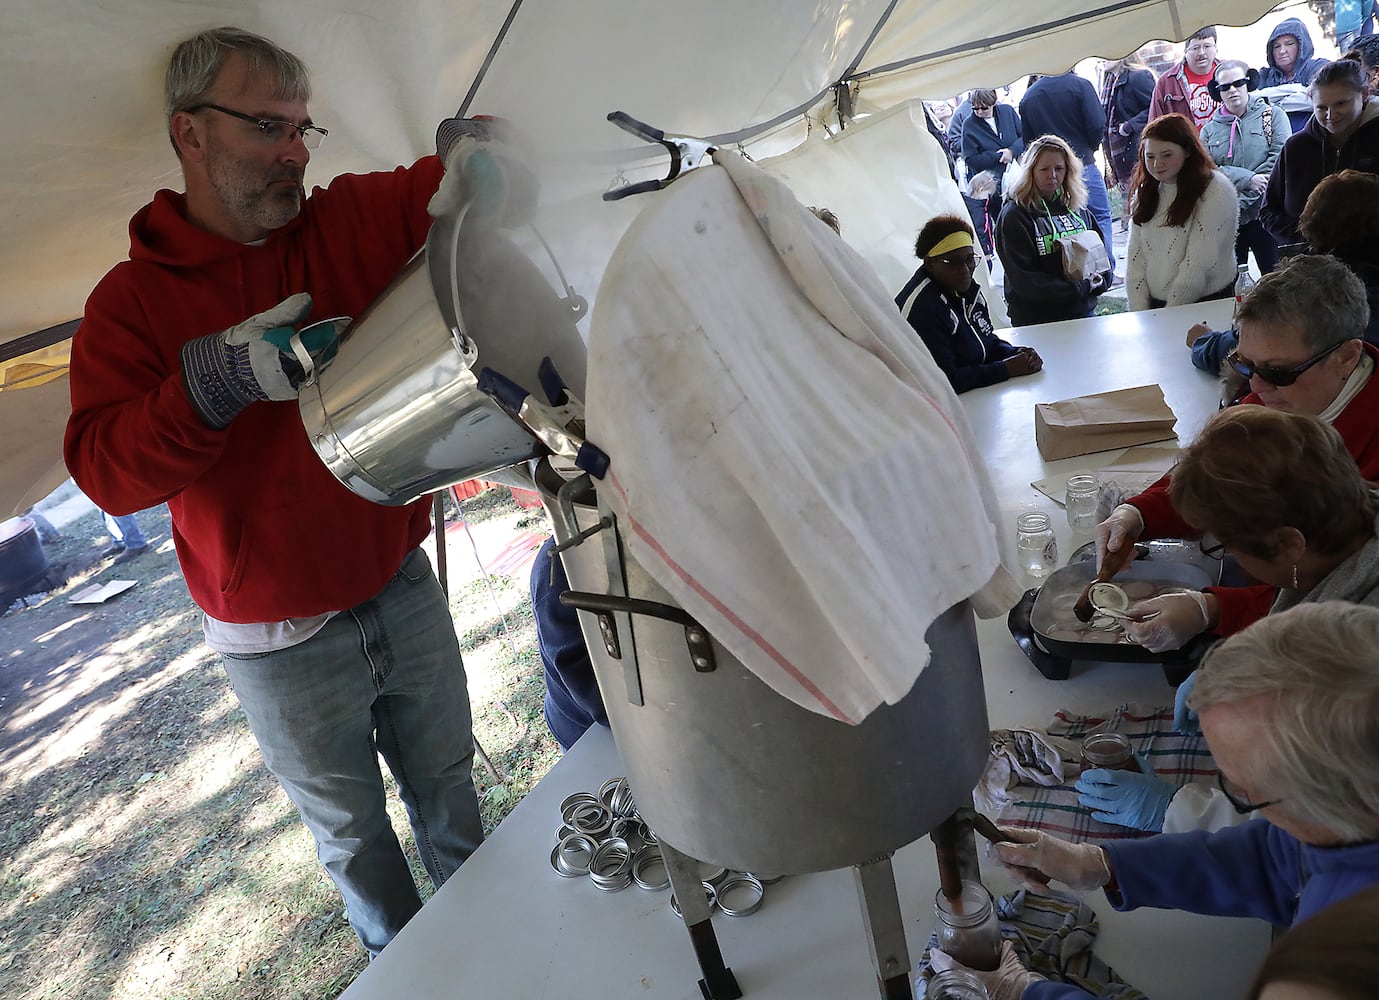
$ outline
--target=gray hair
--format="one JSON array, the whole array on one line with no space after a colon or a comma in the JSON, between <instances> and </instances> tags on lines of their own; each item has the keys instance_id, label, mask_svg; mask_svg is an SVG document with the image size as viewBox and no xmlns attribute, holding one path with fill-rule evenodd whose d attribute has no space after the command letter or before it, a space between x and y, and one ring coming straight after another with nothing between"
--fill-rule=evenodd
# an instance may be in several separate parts
<instances>
[{"instance_id":1,"label":"gray hair","mask_svg":"<svg viewBox=\"0 0 1379 1000\"><path fill-rule=\"evenodd\" d=\"M1379 608L1337 601L1305 603L1261 620L1215 646L1204 659L1188 703L1195 709L1262 696L1271 702L1258 721L1260 736L1255 774L1284 811L1298 819L1316 823L1346 842L1370 841L1379 837Z\"/></svg>"},{"instance_id":2,"label":"gray hair","mask_svg":"<svg viewBox=\"0 0 1379 1000\"><path fill-rule=\"evenodd\" d=\"M1238 319L1273 324L1285 324L1300 327L1309 350L1315 354L1342 342L1363 337L1371 316L1364 284L1345 264L1331 255L1300 255L1290 259L1262 278L1244 298L1238 312Z\"/></svg>"},{"instance_id":3,"label":"gray hair","mask_svg":"<svg viewBox=\"0 0 1379 1000\"><path fill-rule=\"evenodd\" d=\"M309 71L302 60L264 37L236 27L227 26L204 31L180 43L170 59L165 78L165 112L171 140L171 120L174 114L191 109L204 102L228 58L237 52L245 58L250 72L254 74L269 73L276 81L275 98L288 101L308 101L311 95Z\"/></svg>"}]
</instances>

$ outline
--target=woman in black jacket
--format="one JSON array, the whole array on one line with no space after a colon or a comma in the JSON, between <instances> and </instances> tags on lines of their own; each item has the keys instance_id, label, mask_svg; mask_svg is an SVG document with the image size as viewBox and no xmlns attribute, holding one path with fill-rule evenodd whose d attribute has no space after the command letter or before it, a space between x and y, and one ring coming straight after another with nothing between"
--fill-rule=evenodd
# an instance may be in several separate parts
<instances>
[{"instance_id":1,"label":"woman in black jacket","mask_svg":"<svg viewBox=\"0 0 1379 1000\"><path fill-rule=\"evenodd\" d=\"M1154 74L1139 59L1137 53L1105 66L1103 79L1102 99L1106 122L1104 144L1108 163L1112 177L1122 196L1121 232L1127 231L1129 218L1128 185L1137 163L1141 134L1148 121L1148 111L1155 83Z\"/></svg>"},{"instance_id":2,"label":"woman in black jacket","mask_svg":"<svg viewBox=\"0 0 1379 1000\"><path fill-rule=\"evenodd\" d=\"M1303 129L1289 137L1272 170L1260 217L1266 229L1282 246L1302 241L1298 220L1310 194L1323 177L1348 169L1379 174L1379 100L1370 97L1360 64L1347 59L1326 64L1314 77L1309 88L1315 112Z\"/></svg>"},{"instance_id":3,"label":"woman in black jacket","mask_svg":"<svg viewBox=\"0 0 1379 1000\"><path fill-rule=\"evenodd\" d=\"M996 227L996 249L1005 272L1004 289L1012 325L1020 326L1082 318L1092 315L1097 297L1107 288L1114 274L1111 269L1076 280L1066 277L1059 240L1083 232L1098 233L1109 245L1109 234L1101 233L1086 206L1087 196L1081 161L1066 141L1055 135L1044 135L1032 140L1022 159L1023 175L1011 188Z\"/></svg>"},{"instance_id":4,"label":"woman in black jacket","mask_svg":"<svg viewBox=\"0 0 1379 1000\"><path fill-rule=\"evenodd\" d=\"M962 154L970 179L984 171L992 173L995 184L994 193L985 198L985 231L981 244L987 248L991 247L991 234L1002 207L1003 177L1007 166L1016 161L1024 150L1020 119L1015 109L1000 102L994 89L975 89L970 94L972 114L963 125Z\"/></svg>"}]
</instances>

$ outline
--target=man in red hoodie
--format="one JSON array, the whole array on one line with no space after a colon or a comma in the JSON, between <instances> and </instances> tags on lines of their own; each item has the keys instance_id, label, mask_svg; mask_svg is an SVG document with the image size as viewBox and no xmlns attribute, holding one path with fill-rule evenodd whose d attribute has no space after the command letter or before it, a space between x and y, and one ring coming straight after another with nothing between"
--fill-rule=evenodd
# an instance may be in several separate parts
<instances>
[{"instance_id":1,"label":"man in red hoodie","mask_svg":"<svg viewBox=\"0 0 1379 1000\"><path fill-rule=\"evenodd\" d=\"M429 500L388 508L360 499L335 480L308 442L295 401L303 370L270 340L311 319L360 315L424 241L430 225L429 198L464 181L462 139L444 166L437 155L389 172L344 176L306 196L302 180L311 152L327 134L308 115L309 79L302 61L268 40L239 29L221 27L179 44L166 71L167 129L184 174L185 194L163 189L132 219L130 259L115 266L92 292L72 349L72 415L65 440L66 463L84 492L117 515L168 502L177 554L191 595L201 609L207 645L218 652L266 760L315 837L319 857L345 898L352 926L374 956L422 905L388 815L378 753L396 777L425 867L437 887L476 849L483 835L471 772L473 745L465 673L447 604L420 544L429 531Z\"/></svg>"},{"instance_id":2,"label":"man in red hoodie","mask_svg":"<svg viewBox=\"0 0 1379 1000\"><path fill-rule=\"evenodd\" d=\"M1184 59L1159 78L1155 85L1148 113L1148 121L1169 113L1180 113L1191 119L1198 129L1209 121L1218 104L1208 91L1217 63L1216 55L1217 33L1215 26L1209 25L1192 34L1185 42Z\"/></svg>"}]
</instances>

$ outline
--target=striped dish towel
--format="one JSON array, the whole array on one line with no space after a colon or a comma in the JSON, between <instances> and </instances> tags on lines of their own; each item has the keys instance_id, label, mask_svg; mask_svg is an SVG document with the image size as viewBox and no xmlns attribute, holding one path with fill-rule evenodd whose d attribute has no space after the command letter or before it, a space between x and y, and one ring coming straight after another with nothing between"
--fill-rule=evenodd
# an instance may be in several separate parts
<instances>
[{"instance_id":1,"label":"striped dish towel","mask_svg":"<svg viewBox=\"0 0 1379 1000\"><path fill-rule=\"evenodd\" d=\"M1083 715L1059 710L1047 728L1048 735L1068 740L1076 747L1088 731L1104 724L1128 736L1136 752L1148 757L1158 777L1179 786L1193 781L1213 781L1218 770L1200 732L1186 735L1173 729L1173 707L1152 707L1124 704L1102 715ZM1094 820L1087 809L1079 804L1075 784L1078 774L1076 758L1065 767L1067 781L1063 784L1046 786L1018 783L1009 790L1015 798L1004 806L995 820L1001 826L1041 830L1073 842L1139 838L1150 834Z\"/></svg>"},{"instance_id":2,"label":"striped dish towel","mask_svg":"<svg viewBox=\"0 0 1379 1000\"><path fill-rule=\"evenodd\" d=\"M1094 911L1073 893L1051 889L1037 894L1023 889L995 901L1003 938L1011 942L1024 966L1052 980L1072 984L1103 1000L1145 1000L1146 995L1126 982L1110 967L1093 954L1092 947L1099 929ZM930 939L919 962L917 979L927 979L930 967L930 950L937 944L935 934ZM918 997L926 995L916 990Z\"/></svg>"}]
</instances>

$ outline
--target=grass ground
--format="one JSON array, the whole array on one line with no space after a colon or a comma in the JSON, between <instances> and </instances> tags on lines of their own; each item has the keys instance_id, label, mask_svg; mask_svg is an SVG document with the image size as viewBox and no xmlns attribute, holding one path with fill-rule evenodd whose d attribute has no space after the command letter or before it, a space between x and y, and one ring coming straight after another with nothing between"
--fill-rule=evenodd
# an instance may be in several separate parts
<instances>
[{"instance_id":1,"label":"grass ground","mask_svg":"<svg viewBox=\"0 0 1379 1000\"><path fill-rule=\"evenodd\" d=\"M0 618L0 935L0 997L11 1000L176 998L180 1000L253 1000L336 997L367 962L342 912L341 900L317 863L311 839L264 765L215 657L201 644L200 625L172 555L166 507L139 515L155 551L118 568L95 556L109 540L97 512L68 525L48 553L70 578L63 587ZM452 532L447 548L453 584L451 601L469 676L475 735L490 756L497 776L475 765L487 829L499 823L559 756L541 717L542 684L525 578L479 576L463 533ZM517 508L506 491L491 490L464 503L462 513L475 535L540 526L542 514ZM105 605L77 608L67 598L86 582L128 577L140 585ZM415 856L402 807L393 796L392 813L407 850ZM430 893L419 862L413 876Z\"/></svg>"}]
</instances>

